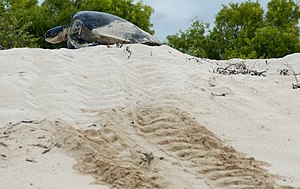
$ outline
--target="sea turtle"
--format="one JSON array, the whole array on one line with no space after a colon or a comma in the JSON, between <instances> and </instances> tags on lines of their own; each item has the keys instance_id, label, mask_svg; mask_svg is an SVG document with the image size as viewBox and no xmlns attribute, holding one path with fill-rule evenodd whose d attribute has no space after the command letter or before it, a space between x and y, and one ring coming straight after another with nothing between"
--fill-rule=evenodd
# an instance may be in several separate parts
<instances>
[{"instance_id":1,"label":"sea turtle","mask_svg":"<svg viewBox=\"0 0 300 189\"><path fill-rule=\"evenodd\" d=\"M148 33L128 21L114 15L102 12L88 11L81 11L73 16L72 21L70 25L60 26L55 27L47 31L45 35L45 40L50 43L55 44L67 41L67 48L74 49L82 47L98 45L124 44L135 43L139 43L154 46L161 45L160 41Z\"/></svg>"}]
</instances>

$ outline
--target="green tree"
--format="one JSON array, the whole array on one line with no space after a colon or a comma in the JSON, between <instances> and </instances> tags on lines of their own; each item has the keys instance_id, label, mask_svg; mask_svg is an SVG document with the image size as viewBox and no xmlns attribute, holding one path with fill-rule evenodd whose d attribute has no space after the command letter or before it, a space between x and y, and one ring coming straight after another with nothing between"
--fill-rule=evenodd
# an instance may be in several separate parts
<instances>
[{"instance_id":1,"label":"green tree","mask_svg":"<svg viewBox=\"0 0 300 189\"><path fill-rule=\"evenodd\" d=\"M268 26L265 27L257 29L255 37L251 41L256 53L258 59L259 58L273 58L282 57L288 54L294 53L295 52L299 52L300 49L299 36L295 35L293 31L285 30L274 27Z\"/></svg>"},{"instance_id":2,"label":"green tree","mask_svg":"<svg viewBox=\"0 0 300 189\"><path fill-rule=\"evenodd\" d=\"M217 59L226 59L236 57L250 57L254 58L255 54L251 48L249 48L251 41L255 34L255 30L263 25L263 15L264 11L258 2L252 2L248 1L240 4L236 3L231 3L227 6L223 5L223 8L218 12L216 16L215 25L211 33L211 39L216 46L217 44L218 58L215 52L213 56Z\"/></svg>"},{"instance_id":3,"label":"green tree","mask_svg":"<svg viewBox=\"0 0 300 189\"><path fill-rule=\"evenodd\" d=\"M258 57L271 58L281 57L294 52L300 52L300 43L299 39L300 35L298 24L300 17L300 7L298 2L298 4L293 1L283 0L273 0L268 3L268 11L265 17L265 26L261 28L258 28L252 41L254 48Z\"/></svg>"},{"instance_id":4,"label":"green tree","mask_svg":"<svg viewBox=\"0 0 300 189\"><path fill-rule=\"evenodd\" d=\"M209 25L206 23L202 22L198 20L195 20L190 27L190 28L185 31L180 31L175 35L171 35L167 36L167 40L166 44L174 48L175 48L184 53L191 54L189 55L200 57L207 57L207 53L205 49L206 45L206 38L205 34L208 29Z\"/></svg>"},{"instance_id":5,"label":"green tree","mask_svg":"<svg viewBox=\"0 0 300 189\"><path fill-rule=\"evenodd\" d=\"M38 47L38 38L34 37L34 35L30 33L30 28L33 23L24 16L29 13L24 10L19 10L17 13L17 9L14 5L15 2L5 1L7 0L1 0L0 3L0 48L5 49L21 47ZM20 1L17 6L23 5L27 8L30 9L32 6L29 1Z\"/></svg>"},{"instance_id":6,"label":"green tree","mask_svg":"<svg viewBox=\"0 0 300 189\"><path fill-rule=\"evenodd\" d=\"M270 26L280 28L293 27L297 27L300 16L300 7L299 2L297 3L291 0L272 0L268 3L267 8L268 6L268 11L266 15L266 21L268 26Z\"/></svg>"},{"instance_id":7,"label":"green tree","mask_svg":"<svg viewBox=\"0 0 300 189\"><path fill-rule=\"evenodd\" d=\"M191 27L187 30L183 32L181 31L175 35L167 36L167 44L181 51L192 55L196 55L195 50L189 50L192 49L197 49L201 52L206 52L196 56L203 56L207 55L208 58L217 59L227 59L239 57L242 58L262 58L281 57L294 52L300 52L300 42L299 40L300 34L298 25L300 17L300 10L299 3L291 0L271 0L268 4L268 9L266 14L264 16L264 11L258 1L254 2L248 1L240 3L231 3L227 6L223 5L222 9L216 14L215 25L212 30L206 30L208 31L205 37L193 36L189 34L190 30L197 29L192 23ZM192 43L196 41L201 39L202 43ZM200 34L203 31L202 28L198 28Z\"/></svg>"}]
</instances>

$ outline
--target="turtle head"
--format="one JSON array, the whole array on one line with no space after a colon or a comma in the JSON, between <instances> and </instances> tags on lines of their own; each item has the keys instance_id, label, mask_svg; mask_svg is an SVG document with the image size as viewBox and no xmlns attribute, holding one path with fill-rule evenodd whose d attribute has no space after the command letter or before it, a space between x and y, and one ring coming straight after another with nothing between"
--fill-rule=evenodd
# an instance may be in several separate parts
<instances>
[{"instance_id":1,"label":"turtle head","mask_svg":"<svg viewBox=\"0 0 300 189\"><path fill-rule=\"evenodd\" d=\"M45 40L50 43L55 44L60 43L67 40L69 32L69 26L58 26L53 28L52 28L48 30L45 34Z\"/></svg>"}]
</instances>

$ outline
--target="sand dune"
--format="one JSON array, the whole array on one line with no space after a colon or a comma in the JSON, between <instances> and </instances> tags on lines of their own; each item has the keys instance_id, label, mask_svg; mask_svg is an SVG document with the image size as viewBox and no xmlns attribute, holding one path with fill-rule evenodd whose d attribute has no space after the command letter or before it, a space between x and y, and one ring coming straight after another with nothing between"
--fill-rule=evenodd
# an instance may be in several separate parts
<instances>
[{"instance_id":1,"label":"sand dune","mask_svg":"<svg viewBox=\"0 0 300 189\"><path fill-rule=\"evenodd\" d=\"M195 188L300 188L300 182L300 115L300 89L293 89L291 84L297 84L292 72L285 64L291 65L296 73L300 73L300 54L293 54L280 59L260 60L239 60L219 61L195 58L181 53L167 46L151 47L140 45L127 45L120 48L113 46L100 46L75 50L13 49L0 52L0 174L0 189L13 188L41 188L45 189L60 188ZM238 64L261 73L265 76L254 76L249 74L225 75L214 73L231 64Z\"/></svg>"}]
</instances>

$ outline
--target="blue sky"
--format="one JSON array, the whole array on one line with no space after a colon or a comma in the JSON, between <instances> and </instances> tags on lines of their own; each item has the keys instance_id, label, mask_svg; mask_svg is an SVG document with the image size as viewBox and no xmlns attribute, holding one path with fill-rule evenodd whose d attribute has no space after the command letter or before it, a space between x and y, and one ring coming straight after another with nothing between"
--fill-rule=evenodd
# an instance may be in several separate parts
<instances>
[{"instance_id":1,"label":"blue sky","mask_svg":"<svg viewBox=\"0 0 300 189\"><path fill-rule=\"evenodd\" d=\"M159 40L163 41L167 35L173 34L177 33L180 29L185 30L191 25L191 21L196 18L209 23L213 24L215 16L220 9L222 8L222 4L227 5L231 2L238 3L243 2L247 0L143 0L144 4L149 5L154 8L155 12L152 16L151 21L154 25L152 29L156 30L155 31L155 35ZM259 0L260 4L265 8L269 0ZM43 0L39 0L40 4Z\"/></svg>"}]
</instances>

